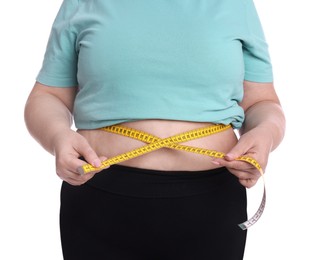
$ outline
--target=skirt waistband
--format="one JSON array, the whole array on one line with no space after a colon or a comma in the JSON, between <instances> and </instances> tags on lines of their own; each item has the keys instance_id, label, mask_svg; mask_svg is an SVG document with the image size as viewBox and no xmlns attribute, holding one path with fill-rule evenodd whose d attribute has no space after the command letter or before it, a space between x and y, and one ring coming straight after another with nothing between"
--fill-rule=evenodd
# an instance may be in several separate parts
<instances>
[{"instance_id":1,"label":"skirt waistband","mask_svg":"<svg viewBox=\"0 0 313 260\"><path fill-rule=\"evenodd\" d=\"M93 187L99 189L116 194L144 198L159 198L180 197L196 195L214 191L230 181L238 181L225 167L210 170L200 171L163 171L137 168L118 165L112 165L112 166L98 173L90 180L85 184Z\"/></svg>"}]
</instances>

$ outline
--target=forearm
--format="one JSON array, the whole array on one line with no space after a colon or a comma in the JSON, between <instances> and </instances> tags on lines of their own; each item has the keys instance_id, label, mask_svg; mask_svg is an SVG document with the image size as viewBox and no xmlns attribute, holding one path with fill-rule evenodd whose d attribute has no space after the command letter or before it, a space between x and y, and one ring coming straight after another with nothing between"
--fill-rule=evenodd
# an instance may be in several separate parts
<instances>
[{"instance_id":1,"label":"forearm","mask_svg":"<svg viewBox=\"0 0 313 260\"><path fill-rule=\"evenodd\" d=\"M267 133L269 137L271 145L270 150L272 151L279 145L282 140L284 136L285 130L285 117L283 111L281 107L278 103L271 101L262 101L255 104L248 109L245 113L245 120L243 126L240 130L240 134L243 134L257 127L261 129Z\"/></svg>"},{"instance_id":2,"label":"forearm","mask_svg":"<svg viewBox=\"0 0 313 260\"><path fill-rule=\"evenodd\" d=\"M54 96L49 94L42 94L38 93L30 96L26 104L25 109L25 119L26 125L30 133L46 150L52 154L54 154L54 140L57 134L64 130L69 130L72 124L72 116L70 111L63 102Z\"/></svg>"}]
</instances>

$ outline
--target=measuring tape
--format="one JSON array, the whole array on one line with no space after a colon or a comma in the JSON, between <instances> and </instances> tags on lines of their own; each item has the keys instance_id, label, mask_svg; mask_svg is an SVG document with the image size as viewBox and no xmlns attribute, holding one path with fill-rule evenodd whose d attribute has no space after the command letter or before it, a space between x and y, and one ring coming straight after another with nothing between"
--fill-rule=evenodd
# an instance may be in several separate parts
<instances>
[{"instance_id":1,"label":"measuring tape","mask_svg":"<svg viewBox=\"0 0 313 260\"><path fill-rule=\"evenodd\" d=\"M215 125L185 132L183 133L162 139L145 132L123 126L116 125L105 127L100 129L104 131L117 134L135 139L146 143L146 145L141 147L108 159L102 162L100 167L95 167L90 164L85 164L77 170L81 174L97 171L104 169L110 166L151 152L163 148L169 148L204 155L215 158L224 158L225 154L217 151L189 146L179 144L181 143L200 138L221 132L231 128L231 125ZM251 157L245 156L241 156L235 160L237 160L246 162L254 166L260 173L263 179L263 194L261 203L256 213L249 219L238 226L243 230L246 230L258 221L264 210L266 202L266 191L263 171L259 163Z\"/></svg>"}]
</instances>

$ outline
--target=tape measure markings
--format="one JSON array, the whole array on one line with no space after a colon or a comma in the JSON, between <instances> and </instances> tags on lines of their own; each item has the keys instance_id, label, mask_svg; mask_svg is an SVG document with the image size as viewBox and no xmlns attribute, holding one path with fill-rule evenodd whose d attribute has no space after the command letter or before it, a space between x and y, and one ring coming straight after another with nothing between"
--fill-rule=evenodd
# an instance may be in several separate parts
<instances>
[{"instance_id":1,"label":"tape measure markings","mask_svg":"<svg viewBox=\"0 0 313 260\"><path fill-rule=\"evenodd\" d=\"M223 158L225 154L217 151L184 145L178 143L189 141L225 131L232 127L229 125L217 125L196 129L162 139L145 132L123 126L114 125L99 129L104 131L117 134L135 139L147 143L147 145L113 157L102 162L101 166L97 168L92 166L91 164L85 164L77 170L81 174L85 174L94 171L96 171L107 168L108 166L122 162L151 152L163 148L168 148L185 151L217 158ZM238 226L242 229L246 230L258 221L264 210L266 202L266 193L264 176L263 171L259 163L254 158L246 156L241 156L235 160L238 160L246 162L258 169L263 179L263 196L259 207L256 213L249 219Z\"/></svg>"}]
</instances>

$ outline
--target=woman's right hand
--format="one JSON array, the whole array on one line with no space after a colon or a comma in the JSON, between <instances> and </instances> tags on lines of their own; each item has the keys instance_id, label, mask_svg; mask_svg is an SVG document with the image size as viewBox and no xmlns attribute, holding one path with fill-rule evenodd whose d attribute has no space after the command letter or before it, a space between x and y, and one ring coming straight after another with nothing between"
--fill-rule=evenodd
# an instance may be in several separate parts
<instances>
[{"instance_id":1,"label":"woman's right hand","mask_svg":"<svg viewBox=\"0 0 313 260\"><path fill-rule=\"evenodd\" d=\"M44 85L38 82L36 82L29 96L25 105L25 119L26 125L30 133L45 149L56 157L56 172L61 179L73 185L80 185L86 182L94 176L97 171L83 175L78 174L78 168L87 162L98 168L102 161L106 159L105 157L99 157L91 147L85 138L71 129L72 121L72 117L74 102L77 92L77 86L63 88ZM79 159L82 156L86 161Z\"/></svg>"},{"instance_id":2,"label":"woman's right hand","mask_svg":"<svg viewBox=\"0 0 313 260\"><path fill-rule=\"evenodd\" d=\"M102 161L106 159L105 157L99 157L96 153L91 147L87 141L83 136L76 132L70 129L62 131L55 136L53 141L54 145L54 152L56 160L56 172L59 177L63 180L72 185L82 185L93 177L98 171L85 174L82 175L78 173L78 168L82 166L88 162L95 167L99 167ZM80 159L82 156L84 160Z\"/></svg>"}]
</instances>

